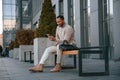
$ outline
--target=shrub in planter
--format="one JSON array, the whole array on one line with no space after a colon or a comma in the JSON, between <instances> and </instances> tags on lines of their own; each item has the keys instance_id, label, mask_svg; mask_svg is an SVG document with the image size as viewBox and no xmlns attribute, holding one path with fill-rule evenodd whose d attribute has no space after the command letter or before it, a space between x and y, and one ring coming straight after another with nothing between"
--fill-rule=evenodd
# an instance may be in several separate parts
<instances>
[{"instance_id":1,"label":"shrub in planter","mask_svg":"<svg viewBox=\"0 0 120 80\"><path fill-rule=\"evenodd\" d=\"M14 48L19 48L19 44L17 39L15 39L14 44Z\"/></svg>"},{"instance_id":2,"label":"shrub in planter","mask_svg":"<svg viewBox=\"0 0 120 80\"><path fill-rule=\"evenodd\" d=\"M14 47L14 41L11 41L9 44L9 50L12 50Z\"/></svg>"},{"instance_id":3,"label":"shrub in planter","mask_svg":"<svg viewBox=\"0 0 120 80\"><path fill-rule=\"evenodd\" d=\"M19 30L18 30L16 34L16 38L19 45L32 45L33 43L34 35L34 31L30 29L25 30L23 29Z\"/></svg>"},{"instance_id":4,"label":"shrub in planter","mask_svg":"<svg viewBox=\"0 0 120 80\"><path fill-rule=\"evenodd\" d=\"M44 0L43 6L42 7L42 11L40 17L39 26L35 31L35 35L33 36L38 37L45 37L46 34L49 34L54 36L55 35L56 25L57 27L56 20L56 16L53 9L52 5L51 0Z\"/></svg>"}]
</instances>

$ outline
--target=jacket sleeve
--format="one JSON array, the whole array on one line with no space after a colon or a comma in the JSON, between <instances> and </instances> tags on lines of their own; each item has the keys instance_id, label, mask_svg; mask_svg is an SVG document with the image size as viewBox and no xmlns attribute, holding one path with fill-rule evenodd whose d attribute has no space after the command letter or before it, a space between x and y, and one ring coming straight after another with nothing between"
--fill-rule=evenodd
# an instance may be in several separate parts
<instances>
[{"instance_id":1,"label":"jacket sleeve","mask_svg":"<svg viewBox=\"0 0 120 80\"><path fill-rule=\"evenodd\" d=\"M64 40L67 40L69 42L71 39L73 35L74 30L73 29L72 27L68 27L65 29L65 33Z\"/></svg>"},{"instance_id":2,"label":"jacket sleeve","mask_svg":"<svg viewBox=\"0 0 120 80\"><path fill-rule=\"evenodd\" d=\"M58 26L56 29L56 34L55 38L56 40L54 41L58 42L61 42L59 37L58 30Z\"/></svg>"}]
</instances>

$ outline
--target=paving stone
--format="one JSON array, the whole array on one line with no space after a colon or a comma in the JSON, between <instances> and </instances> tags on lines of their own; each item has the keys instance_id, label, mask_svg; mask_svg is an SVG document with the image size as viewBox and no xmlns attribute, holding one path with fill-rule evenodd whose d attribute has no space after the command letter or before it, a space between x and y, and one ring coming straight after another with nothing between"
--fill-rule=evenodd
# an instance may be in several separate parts
<instances>
[{"instance_id":1,"label":"paving stone","mask_svg":"<svg viewBox=\"0 0 120 80\"><path fill-rule=\"evenodd\" d=\"M0 80L120 80L120 62L118 62L110 61L110 75L106 76L78 76L78 69L64 69L60 72L52 73L49 71L54 67L46 67L44 68L44 72L41 73L39 72L36 73L30 72L27 70L35 64L31 64L28 62L21 62L18 60L11 58L0 58ZM103 65L103 61L102 60L86 59L84 61L84 70L87 71L94 71L99 70L97 71L104 70L102 66Z\"/></svg>"}]
</instances>

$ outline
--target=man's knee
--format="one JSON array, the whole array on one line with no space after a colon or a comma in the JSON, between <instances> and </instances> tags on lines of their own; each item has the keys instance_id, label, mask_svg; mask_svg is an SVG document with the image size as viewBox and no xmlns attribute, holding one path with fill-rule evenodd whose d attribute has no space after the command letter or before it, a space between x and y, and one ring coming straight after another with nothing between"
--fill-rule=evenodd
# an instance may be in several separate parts
<instances>
[{"instance_id":1,"label":"man's knee","mask_svg":"<svg viewBox=\"0 0 120 80\"><path fill-rule=\"evenodd\" d=\"M51 50L51 47L48 47L44 50L49 51Z\"/></svg>"},{"instance_id":2,"label":"man's knee","mask_svg":"<svg viewBox=\"0 0 120 80\"><path fill-rule=\"evenodd\" d=\"M50 52L48 53L53 52L55 51L55 47L53 46L51 46L45 49L45 51Z\"/></svg>"}]
</instances>

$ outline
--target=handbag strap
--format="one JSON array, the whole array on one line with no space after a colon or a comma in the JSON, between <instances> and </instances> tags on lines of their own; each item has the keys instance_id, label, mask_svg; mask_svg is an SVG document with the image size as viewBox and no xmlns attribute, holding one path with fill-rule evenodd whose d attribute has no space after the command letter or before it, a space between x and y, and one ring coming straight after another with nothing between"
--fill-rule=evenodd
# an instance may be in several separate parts
<instances>
[{"instance_id":1,"label":"handbag strap","mask_svg":"<svg viewBox=\"0 0 120 80\"><path fill-rule=\"evenodd\" d=\"M66 40L64 40L63 43L65 45L69 44L70 43Z\"/></svg>"}]
</instances>

